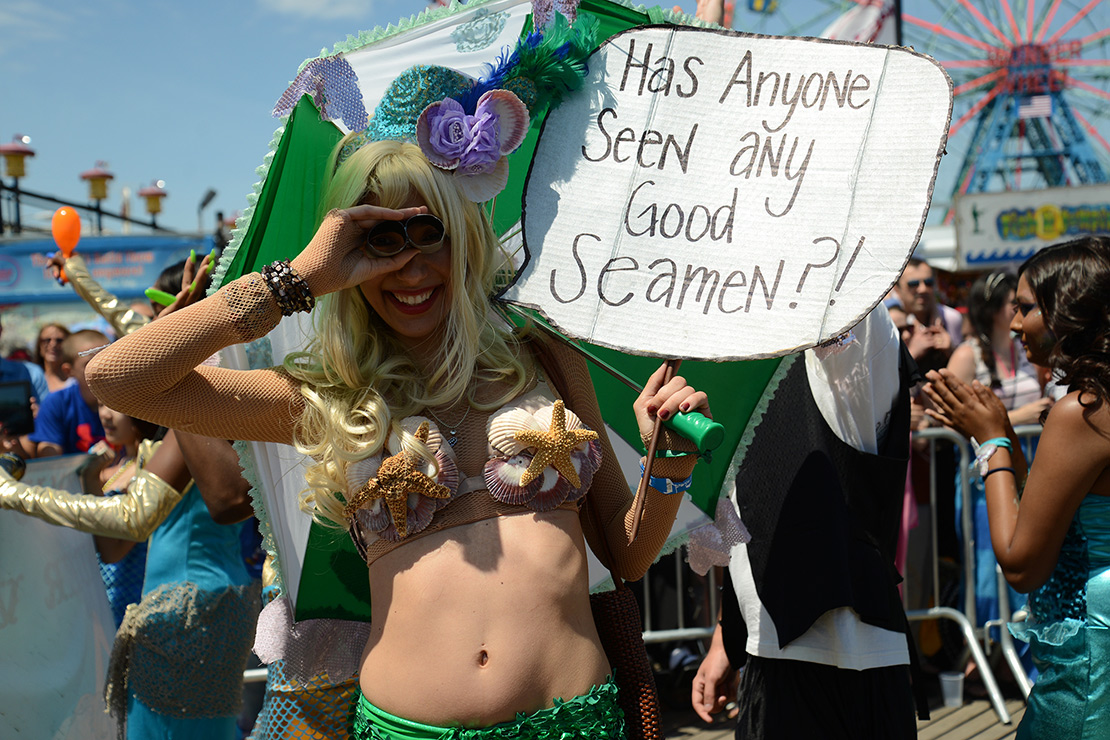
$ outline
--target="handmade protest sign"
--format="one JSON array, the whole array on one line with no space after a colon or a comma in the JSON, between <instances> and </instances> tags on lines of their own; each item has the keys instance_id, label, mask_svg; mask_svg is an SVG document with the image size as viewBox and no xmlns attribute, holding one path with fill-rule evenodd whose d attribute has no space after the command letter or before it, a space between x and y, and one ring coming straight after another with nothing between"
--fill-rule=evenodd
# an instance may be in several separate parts
<instances>
[{"instance_id":1,"label":"handmade protest sign","mask_svg":"<svg viewBox=\"0 0 1110 740\"><path fill-rule=\"evenodd\" d=\"M525 264L501 298L538 309L569 335L636 354L697 359L733 359L777 356L820 343L846 331L880 301L897 279L920 235L951 116L952 82L934 60L905 49L821 40L747 36L703 29L660 26L633 29L609 39L590 59L586 86L552 111L544 124L525 190L523 225Z\"/></svg>"}]
</instances>

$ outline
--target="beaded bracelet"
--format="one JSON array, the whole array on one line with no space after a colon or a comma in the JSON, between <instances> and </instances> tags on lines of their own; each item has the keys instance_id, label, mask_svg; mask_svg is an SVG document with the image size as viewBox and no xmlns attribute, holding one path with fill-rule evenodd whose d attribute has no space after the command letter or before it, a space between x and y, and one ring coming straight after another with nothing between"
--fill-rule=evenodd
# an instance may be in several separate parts
<instances>
[{"instance_id":1,"label":"beaded bracelet","mask_svg":"<svg viewBox=\"0 0 1110 740\"><path fill-rule=\"evenodd\" d=\"M674 481L668 478L653 476L649 478L649 485L656 490L666 495L685 493L692 486L692 476L689 476L685 479L681 481ZM641 475L645 472L646 468L643 462L641 462Z\"/></svg>"},{"instance_id":2,"label":"beaded bracelet","mask_svg":"<svg viewBox=\"0 0 1110 740\"><path fill-rule=\"evenodd\" d=\"M311 311L315 305L315 299L305 281L291 266L288 260L279 260L263 267L261 272L265 283L273 295L283 316L289 316L294 313Z\"/></svg>"}]
</instances>

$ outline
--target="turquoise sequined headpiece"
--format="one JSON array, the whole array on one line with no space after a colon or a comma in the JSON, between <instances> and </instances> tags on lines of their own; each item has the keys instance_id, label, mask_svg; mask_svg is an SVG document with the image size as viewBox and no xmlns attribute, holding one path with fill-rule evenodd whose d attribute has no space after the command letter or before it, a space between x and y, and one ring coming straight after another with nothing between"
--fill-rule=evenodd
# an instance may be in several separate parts
<instances>
[{"instance_id":1,"label":"turquoise sequined headpiece","mask_svg":"<svg viewBox=\"0 0 1110 740\"><path fill-rule=\"evenodd\" d=\"M479 80L443 66L419 65L409 68L391 83L365 129L350 138L339 153L337 167L357 150L371 142L389 140L417 143L432 164L453 173L462 192L475 203L489 200L503 189L509 177L506 156L521 145L532 120L580 86L586 70L584 60L594 48L598 25L596 18L582 14L573 27L563 15L555 14L548 26L521 39L513 50L507 49Z\"/></svg>"}]
</instances>

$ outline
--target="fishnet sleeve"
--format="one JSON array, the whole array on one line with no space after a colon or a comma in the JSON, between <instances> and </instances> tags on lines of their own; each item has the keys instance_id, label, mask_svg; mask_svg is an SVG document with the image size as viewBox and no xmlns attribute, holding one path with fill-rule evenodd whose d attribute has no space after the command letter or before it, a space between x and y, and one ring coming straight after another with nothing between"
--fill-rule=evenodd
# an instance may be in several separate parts
<instances>
[{"instance_id":1,"label":"fishnet sleeve","mask_svg":"<svg viewBox=\"0 0 1110 740\"><path fill-rule=\"evenodd\" d=\"M87 382L99 399L114 410L174 429L217 438L291 443L295 423L304 409L299 383L280 368L245 371L199 365L222 347L255 340L270 331L280 319L280 311L258 273L253 273L232 282L204 300L162 318L102 349L86 367Z\"/></svg>"},{"instance_id":2,"label":"fishnet sleeve","mask_svg":"<svg viewBox=\"0 0 1110 740\"><path fill-rule=\"evenodd\" d=\"M146 325L150 320L146 317L132 310L130 306L102 287L92 276L83 258L75 254L67 258L64 266L66 277L77 294L109 322L117 336L124 336Z\"/></svg>"},{"instance_id":3,"label":"fishnet sleeve","mask_svg":"<svg viewBox=\"0 0 1110 740\"><path fill-rule=\"evenodd\" d=\"M595 474L588 496L593 498L600 521L596 521L590 505L582 505L581 520L586 538L592 550L604 561L606 551L600 543L603 536L616 563L605 563L625 580L639 580L657 557L669 534L682 499L681 495L666 495L649 487L636 540L629 544L634 496L627 483L605 431L605 426L585 360L575 351L559 342L544 340L542 353L551 360L543 365L554 381L568 408L572 409L589 428L598 431L603 453L602 465ZM662 463L671 461L659 460L653 470L653 475L664 476L669 472Z\"/></svg>"}]
</instances>

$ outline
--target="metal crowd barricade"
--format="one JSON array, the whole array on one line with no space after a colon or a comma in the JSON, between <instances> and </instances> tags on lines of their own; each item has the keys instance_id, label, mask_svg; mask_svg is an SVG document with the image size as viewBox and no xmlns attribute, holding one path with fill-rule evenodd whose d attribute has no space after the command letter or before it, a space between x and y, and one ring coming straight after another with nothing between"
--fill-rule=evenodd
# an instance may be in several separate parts
<instances>
[{"instance_id":1,"label":"metal crowd barricade","mask_svg":"<svg viewBox=\"0 0 1110 740\"><path fill-rule=\"evenodd\" d=\"M940 606L940 581L939 576L935 447L937 439L954 443L959 453L958 471L963 491L969 491L971 459L967 439L955 432L944 428L931 428L915 433L916 438L929 440L930 460L931 554L933 608L907 611L907 617L912 621L948 619L958 623L979 668L992 705L1003 723L1009 724L1011 719L980 642L986 641L989 627L1001 625L1000 647L1024 695L1028 697L1031 684L1022 667L1012 638L1004 627L1011 619L1005 581L999 568L998 574L1000 619L976 627L975 574L974 507L969 499L962 509L961 517L963 533L963 571L966 585L963 610ZM707 599L700 624L688 624L686 594L690 578L698 578L687 565L684 547L676 551L671 566L674 570L675 614L669 619L664 615L659 615L653 601L651 583L668 564L662 561L652 566L641 581L642 597L643 638L646 643L709 639L713 634L719 602L717 569L712 568L706 576ZM1024 425L1015 429L1020 439L1031 438L1041 434L1040 425ZM265 667L244 671L244 681L248 683L266 681ZM656 628L656 622L674 623L676 627Z\"/></svg>"},{"instance_id":2,"label":"metal crowd barricade","mask_svg":"<svg viewBox=\"0 0 1110 740\"><path fill-rule=\"evenodd\" d=\"M719 591L717 587L717 572L715 568L711 568L706 576L707 582L707 599L704 612L706 624L687 626L686 606L687 582L692 577L697 578L686 561L686 548L682 547L674 552L673 562L675 585L675 614L673 620L676 628L655 629L656 613L653 606L651 579L659 576L659 568L667 566L662 560L649 568L641 582L642 598L643 639L645 643L659 643L673 641L707 639L711 637L715 628L719 599Z\"/></svg>"},{"instance_id":3,"label":"metal crowd barricade","mask_svg":"<svg viewBox=\"0 0 1110 740\"><path fill-rule=\"evenodd\" d=\"M980 641L987 642L990 626L996 626L994 621L977 626L975 583L975 556L974 505L970 489L971 475L970 471L971 461L969 442L965 437L947 428L931 428L914 433L914 438L928 440L930 466L929 479L931 518L931 554L933 607L907 611L907 617L912 621L947 619L954 621L959 625L978 668L991 703L1002 723L1009 724L1011 720L993 672L990 668ZM963 611L940 605L940 590L938 544L936 445L938 440L952 442L958 453L957 473L964 499L961 512L963 576L965 585ZM999 607L1000 615L997 626L1001 626L1002 637L1000 644L1003 654L1023 693L1027 697L1031 686L1022 666L1012 639L1004 625L1011 620L1005 579L998 570ZM1031 438L1040 434L1040 425L1024 425L1014 429L1020 439Z\"/></svg>"}]
</instances>

